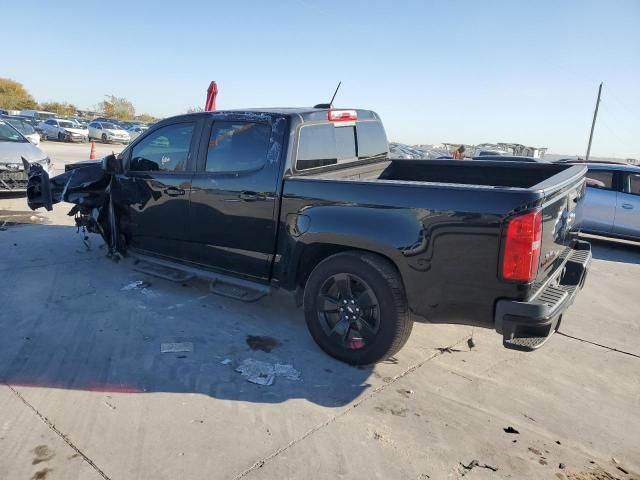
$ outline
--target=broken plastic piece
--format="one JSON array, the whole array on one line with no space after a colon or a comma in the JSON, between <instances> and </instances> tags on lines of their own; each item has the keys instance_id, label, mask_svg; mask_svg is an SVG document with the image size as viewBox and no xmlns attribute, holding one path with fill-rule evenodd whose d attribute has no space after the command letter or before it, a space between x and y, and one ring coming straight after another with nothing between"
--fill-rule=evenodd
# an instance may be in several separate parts
<instances>
[{"instance_id":1,"label":"broken plastic piece","mask_svg":"<svg viewBox=\"0 0 640 480\"><path fill-rule=\"evenodd\" d=\"M269 386L273 384L276 375L295 381L300 380L300 372L289 364L272 364L267 362L251 359L245 359L235 370L243 375L247 377L247 381L261 385L265 385Z\"/></svg>"},{"instance_id":2,"label":"broken plastic piece","mask_svg":"<svg viewBox=\"0 0 640 480\"><path fill-rule=\"evenodd\" d=\"M161 343L161 353L166 353L187 352L193 352L194 347L192 342L178 342L174 343Z\"/></svg>"}]
</instances>

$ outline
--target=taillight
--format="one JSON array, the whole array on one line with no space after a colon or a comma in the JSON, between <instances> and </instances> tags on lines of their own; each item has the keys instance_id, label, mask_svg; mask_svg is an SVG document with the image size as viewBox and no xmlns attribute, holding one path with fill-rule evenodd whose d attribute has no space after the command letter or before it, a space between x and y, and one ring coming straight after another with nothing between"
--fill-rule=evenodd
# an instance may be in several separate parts
<instances>
[{"instance_id":1,"label":"taillight","mask_svg":"<svg viewBox=\"0 0 640 480\"><path fill-rule=\"evenodd\" d=\"M342 121L353 121L357 120L357 110L328 110L328 120L333 122Z\"/></svg>"},{"instance_id":2,"label":"taillight","mask_svg":"<svg viewBox=\"0 0 640 480\"><path fill-rule=\"evenodd\" d=\"M542 212L538 210L517 216L509 220L506 233L502 267L502 277L507 280L527 282L534 280L537 274L541 248L542 220Z\"/></svg>"}]
</instances>

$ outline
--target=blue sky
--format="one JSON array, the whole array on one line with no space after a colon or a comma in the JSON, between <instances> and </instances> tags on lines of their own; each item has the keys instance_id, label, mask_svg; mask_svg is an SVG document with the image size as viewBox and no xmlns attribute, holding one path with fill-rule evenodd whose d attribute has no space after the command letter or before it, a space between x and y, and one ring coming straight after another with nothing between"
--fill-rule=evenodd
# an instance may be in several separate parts
<instances>
[{"instance_id":1,"label":"blue sky","mask_svg":"<svg viewBox=\"0 0 640 480\"><path fill-rule=\"evenodd\" d=\"M2 2L4 48L0 64L0 75L22 82L38 101L63 100L88 109L102 100L105 93L128 97L139 111L164 116L182 113L190 106L203 105L209 80L215 79L219 86L219 109L268 106L307 106L328 100L339 79L343 84L335 105L375 109L382 117L390 139L410 143L509 141L549 147L551 152L584 155L598 83L604 81L603 100L591 154L640 158L640 0L565 1L561 0L512 1L323 1L303 0L214 2L210 1L99 2L65 3L35 0L26 8L22 1Z\"/></svg>"}]
</instances>

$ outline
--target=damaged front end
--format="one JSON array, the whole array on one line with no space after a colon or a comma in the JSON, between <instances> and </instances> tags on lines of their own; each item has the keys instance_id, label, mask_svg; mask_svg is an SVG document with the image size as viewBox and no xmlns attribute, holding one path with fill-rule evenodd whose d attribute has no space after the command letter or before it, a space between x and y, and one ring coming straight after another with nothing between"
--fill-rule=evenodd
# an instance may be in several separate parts
<instances>
[{"instance_id":1,"label":"damaged front end","mask_svg":"<svg viewBox=\"0 0 640 480\"><path fill-rule=\"evenodd\" d=\"M100 234L108 246L110 255L125 253L126 246L123 235L119 233L115 202L118 196L117 174L121 172L120 160L112 154L99 161L89 161L66 165L64 173L51 178L43 167L36 163L30 163L23 158L24 169L28 172L27 195L27 203L30 209L35 210L43 207L51 212L53 204L67 202L75 204L67 215L74 216L77 227L86 229L86 231Z\"/></svg>"}]
</instances>

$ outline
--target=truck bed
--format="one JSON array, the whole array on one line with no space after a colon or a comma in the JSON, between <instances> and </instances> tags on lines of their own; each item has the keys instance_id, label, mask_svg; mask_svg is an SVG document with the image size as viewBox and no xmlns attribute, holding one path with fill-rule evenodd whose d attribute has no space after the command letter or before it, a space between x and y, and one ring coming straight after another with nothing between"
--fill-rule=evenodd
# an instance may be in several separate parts
<instances>
[{"instance_id":1,"label":"truck bed","mask_svg":"<svg viewBox=\"0 0 640 480\"><path fill-rule=\"evenodd\" d=\"M568 233L574 209L583 191L585 167L556 164L445 160L389 160L380 162L328 169L321 172L285 177L280 221L284 224L304 212L306 230L304 237L308 244L342 242L347 238L353 239L353 246L383 253L397 265L406 282L411 303L417 313L435 322L441 321L483 325L493 324L495 297L526 301L556 275L573 240ZM526 285L501 281L499 275L503 229L508 219L515 214L530 209L542 209L543 215L541 261L536 280ZM289 251L287 246L281 244L280 251Z\"/></svg>"},{"instance_id":2,"label":"truck bed","mask_svg":"<svg viewBox=\"0 0 640 480\"><path fill-rule=\"evenodd\" d=\"M370 164L338 167L333 169L305 176L313 178L333 180L381 180L411 182L422 182L464 185L534 189L547 187L558 183L556 178L553 182L548 182L552 177L568 170L571 165L494 161L426 160L388 160Z\"/></svg>"}]
</instances>

